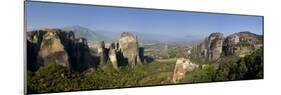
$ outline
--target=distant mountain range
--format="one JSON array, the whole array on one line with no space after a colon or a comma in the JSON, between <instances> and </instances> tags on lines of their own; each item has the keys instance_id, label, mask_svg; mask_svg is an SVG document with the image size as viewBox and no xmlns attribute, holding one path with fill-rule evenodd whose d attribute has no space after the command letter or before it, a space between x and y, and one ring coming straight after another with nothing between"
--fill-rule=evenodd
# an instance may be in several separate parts
<instances>
[{"instance_id":1,"label":"distant mountain range","mask_svg":"<svg viewBox=\"0 0 281 95\"><path fill-rule=\"evenodd\" d=\"M92 30L88 28L82 26L76 25L72 26L64 27L60 28L60 29L68 31L72 31L75 33L76 37L83 37L87 39L89 41L93 42L100 41L113 42L120 38L119 37L120 33L117 32L103 31ZM152 33L150 34L151 33L136 32L138 38L140 42L145 43L164 43L162 42L166 43L181 44L194 44L192 43L197 42L202 38L194 37L195 36L187 37L180 37L182 36L177 37L167 36L163 38L163 36L156 35Z\"/></svg>"},{"instance_id":2,"label":"distant mountain range","mask_svg":"<svg viewBox=\"0 0 281 95\"><path fill-rule=\"evenodd\" d=\"M95 31L88 28L83 27L78 25L73 25L75 26L64 27L60 29L68 31L72 31L74 32L76 37L78 38L79 37L83 37L87 39L89 41L110 41L112 40L111 37L109 37L103 34L106 34L98 31Z\"/></svg>"}]
</instances>

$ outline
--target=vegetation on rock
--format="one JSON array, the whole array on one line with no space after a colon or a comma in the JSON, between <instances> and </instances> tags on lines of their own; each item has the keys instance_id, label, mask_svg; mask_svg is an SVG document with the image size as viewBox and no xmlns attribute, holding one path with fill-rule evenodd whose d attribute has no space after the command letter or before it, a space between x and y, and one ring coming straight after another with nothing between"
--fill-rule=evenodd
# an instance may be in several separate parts
<instances>
[{"instance_id":1,"label":"vegetation on rock","mask_svg":"<svg viewBox=\"0 0 281 95\"><path fill-rule=\"evenodd\" d=\"M140 47L136 36L132 33L126 32L121 36L121 40L116 43L111 43L111 46L107 47L103 41L98 48L89 48L86 39L82 38L76 39L73 33L54 29L56 30L43 30L31 32L28 33L27 46L28 50L27 79L27 87L28 93L38 93L51 92L70 91L95 89L118 88L127 87L146 86L170 84L181 83L191 83L210 82L236 80L259 79L263 79L263 47L258 39L259 36L246 32L239 33L229 37L224 41L223 35L219 33L215 33L202 43L197 45L192 48L176 46L164 44L153 44L142 47ZM182 76L175 82L174 80L175 70L179 66L178 71L184 71L177 74ZM178 63L186 63L177 66L176 61L181 58L184 59ZM239 56L242 54L246 56Z\"/></svg>"}]
</instances>

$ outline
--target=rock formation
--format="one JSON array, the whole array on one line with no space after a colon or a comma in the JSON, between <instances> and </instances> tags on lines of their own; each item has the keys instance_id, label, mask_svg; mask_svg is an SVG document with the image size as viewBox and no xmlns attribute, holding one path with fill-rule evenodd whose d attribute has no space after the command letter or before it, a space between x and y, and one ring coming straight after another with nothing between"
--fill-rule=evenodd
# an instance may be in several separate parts
<instances>
[{"instance_id":1,"label":"rock formation","mask_svg":"<svg viewBox=\"0 0 281 95\"><path fill-rule=\"evenodd\" d=\"M222 50L224 38L222 33L212 33L208 38L208 42L207 51L208 59L211 60L216 60L216 59L220 58L221 54L222 54Z\"/></svg>"},{"instance_id":2,"label":"rock formation","mask_svg":"<svg viewBox=\"0 0 281 95\"><path fill-rule=\"evenodd\" d=\"M255 51L257 49L261 47L262 45L262 40L259 39L258 35L248 32L239 32L241 33L236 33L229 36L228 36L224 42L225 43L223 49L224 52L226 56L231 55L236 55L241 57L245 57L243 56L248 55Z\"/></svg>"},{"instance_id":3,"label":"rock formation","mask_svg":"<svg viewBox=\"0 0 281 95\"><path fill-rule=\"evenodd\" d=\"M115 45L112 43L109 48L109 52L108 57L109 55L109 59L112 65L115 69L118 69L118 65L117 54L117 50L115 49Z\"/></svg>"},{"instance_id":4,"label":"rock formation","mask_svg":"<svg viewBox=\"0 0 281 95\"><path fill-rule=\"evenodd\" d=\"M40 45L43 35L44 32L42 31L38 31L36 32L29 32L25 35L27 35L27 61L28 65L27 63L27 68L32 71L34 71L38 69L42 64L39 62L38 61L40 60L37 60L38 56L38 53L40 49Z\"/></svg>"},{"instance_id":5,"label":"rock formation","mask_svg":"<svg viewBox=\"0 0 281 95\"><path fill-rule=\"evenodd\" d=\"M144 55L144 49L139 47L137 37L133 33L127 32L122 33L120 40L116 43L112 44L107 49L105 46L105 42L101 41L97 47L97 55L92 55L88 46L86 38L76 38L73 32L69 31L65 31L58 29L46 29L44 30L39 30L27 32L27 58L28 70L35 71L41 66L45 64L52 63L58 64L72 70L81 72L85 70L92 70L101 66L103 67L109 60L115 69L118 69L119 66L133 66L138 64L142 64Z\"/></svg>"},{"instance_id":6,"label":"rock formation","mask_svg":"<svg viewBox=\"0 0 281 95\"><path fill-rule=\"evenodd\" d=\"M63 31L59 29L46 29L44 30L39 30L28 32L27 33L27 68L32 71L36 70L37 69L41 66L45 64L53 63L58 64L67 68L72 69L78 71L82 71L92 67L95 64L93 63L94 59L90 56L89 50L86 39L83 38L75 39L74 33L69 31Z\"/></svg>"},{"instance_id":7,"label":"rock formation","mask_svg":"<svg viewBox=\"0 0 281 95\"><path fill-rule=\"evenodd\" d=\"M179 80L185 77L185 73L188 71L192 71L197 68L199 67L199 65L191 63L192 62L188 59L184 58L178 58L176 62L176 63L173 76L173 82L175 83Z\"/></svg>"},{"instance_id":8,"label":"rock formation","mask_svg":"<svg viewBox=\"0 0 281 95\"><path fill-rule=\"evenodd\" d=\"M67 47L70 48L72 48L68 51L71 57L70 61L71 61L72 68L77 70L80 71L86 70L90 68L92 70L96 68L98 64L96 63L98 63L98 59L91 55L90 52L87 42L88 41L84 38L77 38L76 40L75 38L74 44L73 44Z\"/></svg>"},{"instance_id":9,"label":"rock formation","mask_svg":"<svg viewBox=\"0 0 281 95\"><path fill-rule=\"evenodd\" d=\"M219 58L220 58L221 54L222 54L222 50L224 39L223 34L221 33L213 33L201 43L197 45L194 46L191 51L192 52L194 56L203 58L207 58L209 60L215 60Z\"/></svg>"},{"instance_id":10,"label":"rock formation","mask_svg":"<svg viewBox=\"0 0 281 95\"><path fill-rule=\"evenodd\" d=\"M57 33L59 32L51 31L49 32L47 32L43 35L40 47L39 56L44 64L51 63L55 62L53 63L59 64L65 67L69 67L69 63L68 62L69 58L67 52L65 50L61 40L60 39Z\"/></svg>"},{"instance_id":11,"label":"rock formation","mask_svg":"<svg viewBox=\"0 0 281 95\"><path fill-rule=\"evenodd\" d=\"M121 35L121 39L120 37L118 44L119 44L118 48L119 47L124 58L123 63L127 63L128 65L133 66L137 64L142 64L141 59L139 55L139 49L137 37L132 33L130 32L123 32Z\"/></svg>"},{"instance_id":12,"label":"rock formation","mask_svg":"<svg viewBox=\"0 0 281 95\"><path fill-rule=\"evenodd\" d=\"M99 44L98 48L97 49L98 56L100 57L100 65L102 66L106 64L107 62L107 58L108 60L107 55L107 54L104 41L101 41Z\"/></svg>"},{"instance_id":13,"label":"rock formation","mask_svg":"<svg viewBox=\"0 0 281 95\"><path fill-rule=\"evenodd\" d=\"M138 64L142 64L142 63L144 59L144 49L140 47L139 47L137 38L133 33L127 32L123 32L121 35L121 37L118 42L114 43L111 43L108 48L105 47L105 43L103 41L98 45L97 50L98 55L100 58L100 65L102 66L108 62L106 61L110 61L110 62L115 69L118 69L119 66L133 66Z\"/></svg>"},{"instance_id":14,"label":"rock formation","mask_svg":"<svg viewBox=\"0 0 281 95\"><path fill-rule=\"evenodd\" d=\"M224 38L222 33L213 33L207 38L202 42L194 46L193 46L191 51L193 56L199 58L205 58L209 60L216 60L220 58L222 56L229 56L236 55L242 57L249 54L262 46L262 39L258 39L261 38L257 35L249 32L240 32L231 35L225 38Z\"/></svg>"}]
</instances>

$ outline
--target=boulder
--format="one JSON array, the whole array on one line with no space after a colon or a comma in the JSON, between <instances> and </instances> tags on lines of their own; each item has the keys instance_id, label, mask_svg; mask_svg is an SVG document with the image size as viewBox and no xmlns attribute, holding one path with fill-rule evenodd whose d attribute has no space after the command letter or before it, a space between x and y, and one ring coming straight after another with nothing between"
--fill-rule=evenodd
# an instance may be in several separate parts
<instances>
[{"instance_id":1,"label":"boulder","mask_svg":"<svg viewBox=\"0 0 281 95\"><path fill-rule=\"evenodd\" d=\"M192 71L200 66L196 64L193 64L189 59L183 58L177 58L175 68L174 67L173 82L175 83L179 80L185 77L185 73L188 71Z\"/></svg>"}]
</instances>

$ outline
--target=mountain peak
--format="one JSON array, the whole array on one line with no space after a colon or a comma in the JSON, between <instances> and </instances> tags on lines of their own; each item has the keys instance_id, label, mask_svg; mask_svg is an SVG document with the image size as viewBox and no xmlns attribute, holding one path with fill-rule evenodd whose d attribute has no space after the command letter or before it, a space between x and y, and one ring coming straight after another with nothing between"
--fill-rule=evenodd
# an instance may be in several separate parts
<instances>
[{"instance_id":1,"label":"mountain peak","mask_svg":"<svg viewBox=\"0 0 281 95\"><path fill-rule=\"evenodd\" d=\"M73 31L77 37L83 37L89 40L90 41L99 41L108 40L106 39L108 38L103 35L97 32L85 27L78 25L72 25L74 26L63 27L62 30Z\"/></svg>"}]
</instances>

